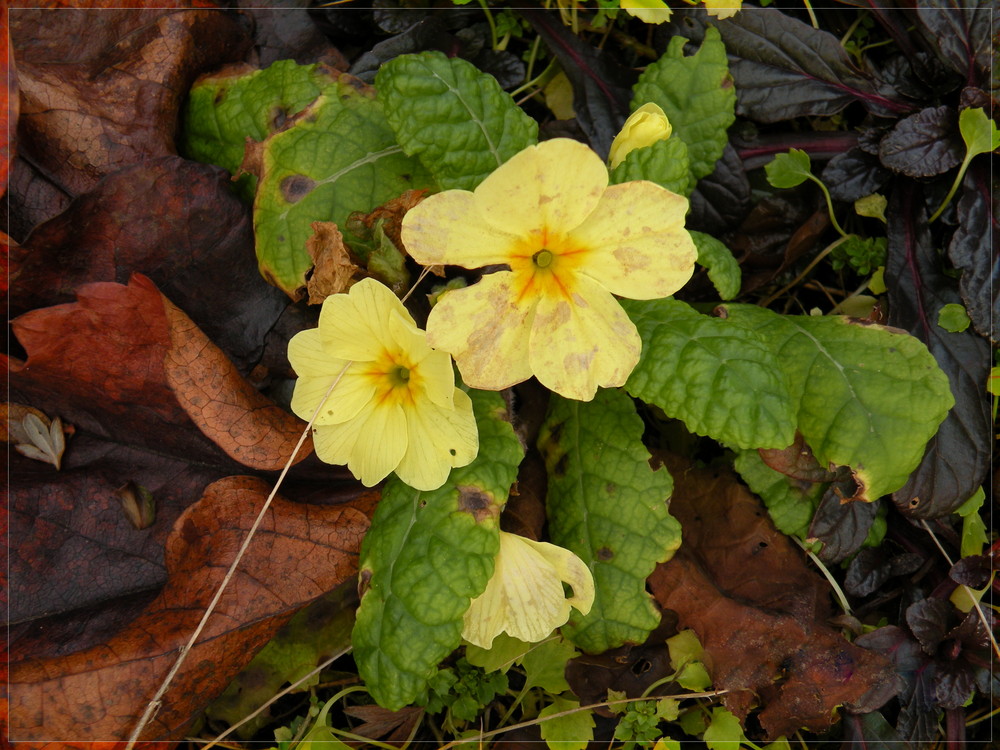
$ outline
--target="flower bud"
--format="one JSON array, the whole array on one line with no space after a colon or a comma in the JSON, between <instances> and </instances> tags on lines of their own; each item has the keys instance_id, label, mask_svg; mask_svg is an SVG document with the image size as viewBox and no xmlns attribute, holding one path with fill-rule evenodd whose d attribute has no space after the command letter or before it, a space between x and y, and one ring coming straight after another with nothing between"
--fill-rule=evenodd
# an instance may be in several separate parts
<instances>
[{"instance_id":1,"label":"flower bud","mask_svg":"<svg viewBox=\"0 0 1000 750\"><path fill-rule=\"evenodd\" d=\"M611 170L616 168L626 157L634 149L650 146L660 140L664 140L670 137L672 129L668 119L660 107L654 103L647 103L638 108L626 121L611 145L609 157Z\"/></svg>"}]
</instances>

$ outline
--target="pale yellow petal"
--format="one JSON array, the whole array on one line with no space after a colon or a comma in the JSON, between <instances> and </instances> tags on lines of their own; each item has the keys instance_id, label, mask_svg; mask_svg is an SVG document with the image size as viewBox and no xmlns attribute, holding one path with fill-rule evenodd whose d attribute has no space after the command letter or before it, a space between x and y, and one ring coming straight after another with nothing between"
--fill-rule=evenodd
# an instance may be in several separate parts
<instances>
[{"instance_id":1,"label":"pale yellow petal","mask_svg":"<svg viewBox=\"0 0 1000 750\"><path fill-rule=\"evenodd\" d=\"M398 404L385 403L371 410L356 440L347 465L350 471L366 486L372 487L396 469L406 452L408 444L406 422L402 408Z\"/></svg>"},{"instance_id":2,"label":"pale yellow petal","mask_svg":"<svg viewBox=\"0 0 1000 750\"><path fill-rule=\"evenodd\" d=\"M502 226L491 226L479 215L473 192L458 190L449 190L429 197L407 212L402 222L401 237L407 252L418 262L424 265L449 264L472 268L507 263L511 245L518 237Z\"/></svg>"},{"instance_id":3,"label":"pale yellow petal","mask_svg":"<svg viewBox=\"0 0 1000 750\"><path fill-rule=\"evenodd\" d=\"M581 275L576 281L571 301L546 296L539 301L530 338L530 362L532 371L543 385L564 397L587 401L594 397L597 387L615 387L623 384L637 363L641 349L641 341L634 325L612 295L593 280Z\"/></svg>"},{"instance_id":4,"label":"pale yellow petal","mask_svg":"<svg viewBox=\"0 0 1000 750\"><path fill-rule=\"evenodd\" d=\"M741 8L742 4L741 0L704 0L704 4L708 15L714 16L720 19L728 18L736 14Z\"/></svg>"},{"instance_id":5,"label":"pale yellow petal","mask_svg":"<svg viewBox=\"0 0 1000 750\"><path fill-rule=\"evenodd\" d=\"M308 421L313 415L317 406L327 393L331 385L350 362L328 356L325 352L318 328L297 333L289 342L288 349L289 360L298 377L295 384L290 406L295 414ZM343 376L328 400L326 407L317 417L317 424L340 423L355 416L370 399L375 387L369 382L348 371Z\"/></svg>"},{"instance_id":6,"label":"pale yellow petal","mask_svg":"<svg viewBox=\"0 0 1000 750\"><path fill-rule=\"evenodd\" d=\"M524 239L536 239L543 244L547 235L560 236L581 223L593 211L608 183L607 169L601 159L588 147L572 139L558 138L522 150L486 178L475 190L475 200L480 214L495 228L512 233Z\"/></svg>"},{"instance_id":7,"label":"pale yellow petal","mask_svg":"<svg viewBox=\"0 0 1000 750\"><path fill-rule=\"evenodd\" d=\"M465 383L471 387L488 390L499 390L528 379L532 374L528 361L528 345L534 310L534 302L518 304L512 283L514 276L511 272L503 271L484 276L478 283L468 288L451 291L444 295L432 310L428 320L427 331L429 344L454 356Z\"/></svg>"},{"instance_id":8,"label":"pale yellow petal","mask_svg":"<svg viewBox=\"0 0 1000 750\"><path fill-rule=\"evenodd\" d=\"M389 329L396 348L394 352L400 363L410 368L411 383L418 393L422 393L434 403L447 408L451 408L454 388L454 374L450 356L446 353L433 350L427 342L426 333L400 316L393 314L389 322Z\"/></svg>"},{"instance_id":9,"label":"pale yellow petal","mask_svg":"<svg viewBox=\"0 0 1000 750\"><path fill-rule=\"evenodd\" d=\"M340 379L316 416L315 424L322 425L342 423L353 418L371 403L376 389L372 378L348 369ZM293 412L307 421L311 418L317 406L327 393L337 374L320 377L300 377L296 382L291 401L291 407Z\"/></svg>"},{"instance_id":10,"label":"pale yellow petal","mask_svg":"<svg viewBox=\"0 0 1000 750\"><path fill-rule=\"evenodd\" d=\"M365 415L360 415L355 418L341 424L333 425L319 425L313 427L313 442L316 455L324 462L339 465L347 465L361 431L367 421Z\"/></svg>"},{"instance_id":11,"label":"pale yellow petal","mask_svg":"<svg viewBox=\"0 0 1000 750\"><path fill-rule=\"evenodd\" d=\"M388 325L390 313L394 311L413 324L412 318L392 291L379 282L369 278L356 283L348 293L334 295L324 300L319 321L319 326L326 349L340 358L363 362L378 359L392 340Z\"/></svg>"},{"instance_id":12,"label":"pale yellow petal","mask_svg":"<svg viewBox=\"0 0 1000 750\"><path fill-rule=\"evenodd\" d=\"M574 553L562 547L549 543L539 542L525 538L522 541L530 546L545 558L553 567L560 580L568 584L573 590L573 596L568 598L567 602L585 615L589 613L593 605L596 593L594 581L592 573L585 563Z\"/></svg>"},{"instance_id":13,"label":"pale yellow petal","mask_svg":"<svg viewBox=\"0 0 1000 750\"><path fill-rule=\"evenodd\" d=\"M534 542L513 534L500 531L500 545L496 560L494 573L484 592L472 602L463 622L463 639L487 649L499 632L506 632L513 637L528 642L540 641L568 620L571 606L588 611L593 601L594 584L589 569L571 552L547 543ZM566 580L574 588L574 597L568 600L563 592L562 580Z\"/></svg>"},{"instance_id":14,"label":"pale yellow petal","mask_svg":"<svg viewBox=\"0 0 1000 750\"><path fill-rule=\"evenodd\" d=\"M415 489L427 491L437 489L446 481L453 467L465 466L475 458L478 452L478 433L470 397L459 389L453 388L454 408L444 408L425 400L417 400L412 407L405 409L408 434L408 447L396 470L400 479Z\"/></svg>"},{"instance_id":15,"label":"pale yellow petal","mask_svg":"<svg viewBox=\"0 0 1000 750\"><path fill-rule=\"evenodd\" d=\"M588 275L614 294L634 299L654 299L671 295L684 285L693 273L697 250L684 225L688 204L687 199L650 182L638 181L612 186L606 191L597 208L582 225L573 230L571 237L574 242L590 249L578 272Z\"/></svg>"},{"instance_id":16,"label":"pale yellow petal","mask_svg":"<svg viewBox=\"0 0 1000 750\"><path fill-rule=\"evenodd\" d=\"M620 7L628 13L638 18L646 23L655 24L659 24L668 21L673 11L661 0L621 0Z\"/></svg>"}]
</instances>

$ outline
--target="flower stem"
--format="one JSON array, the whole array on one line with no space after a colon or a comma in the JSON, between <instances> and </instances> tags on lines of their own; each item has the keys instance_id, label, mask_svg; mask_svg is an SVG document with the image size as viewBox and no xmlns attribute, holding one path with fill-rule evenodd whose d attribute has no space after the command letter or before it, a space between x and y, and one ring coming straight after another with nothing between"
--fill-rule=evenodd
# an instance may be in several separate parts
<instances>
[{"instance_id":1,"label":"flower stem","mask_svg":"<svg viewBox=\"0 0 1000 750\"><path fill-rule=\"evenodd\" d=\"M805 278L818 263L838 246L847 240L847 236L840 238L824 248L794 280L777 292L773 294L763 301L758 304L762 307L767 307L775 300L795 286Z\"/></svg>"},{"instance_id":2,"label":"flower stem","mask_svg":"<svg viewBox=\"0 0 1000 750\"><path fill-rule=\"evenodd\" d=\"M495 52L498 47L498 41L496 25L489 7L487 0L478 0L479 4L485 13L488 24L490 28L492 48Z\"/></svg>"}]
</instances>

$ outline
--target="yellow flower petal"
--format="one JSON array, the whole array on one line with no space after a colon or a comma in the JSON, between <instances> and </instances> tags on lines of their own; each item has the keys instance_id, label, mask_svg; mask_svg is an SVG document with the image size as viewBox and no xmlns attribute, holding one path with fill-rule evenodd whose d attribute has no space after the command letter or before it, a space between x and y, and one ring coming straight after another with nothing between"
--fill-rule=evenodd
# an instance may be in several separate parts
<instances>
[{"instance_id":1,"label":"yellow flower petal","mask_svg":"<svg viewBox=\"0 0 1000 750\"><path fill-rule=\"evenodd\" d=\"M446 352L435 351L427 344L426 333L414 327L400 316L393 314L389 321L389 330L399 354L399 359L406 359L411 366L410 377L413 387L421 391L433 403L449 409L453 407L454 375L450 356Z\"/></svg>"},{"instance_id":2,"label":"yellow flower petal","mask_svg":"<svg viewBox=\"0 0 1000 750\"><path fill-rule=\"evenodd\" d=\"M464 392L454 387L453 392L453 408L446 409L425 401L416 401L413 409L407 411L408 447L396 471L400 479L417 490L432 490L441 486L447 479L452 468L469 464L478 454L478 435L470 397Z\"/></svg>"},{"instance_id":3,"label":"yellow flower petal","mask_svg":"<svg viewBox=\"0 0 1000 750\"><path fill-rule=\"evenodd\" d=\"M361 362L372 361L380 357L391 337L388 325L391 310L395 311L413 326L413 319L394 293L381 283L369 277L352 286L348 293L333 295L324 300L318 325L326 348L332 355L343 359Z\"/></svg>"},{"instance_id":4,"label":"yellow flower petal","mask_svg":"<svg viewBox=\"0 0 1000 750\"><path fill-rule=\"evenodd\" d=\"M527 379L532 374L527 355L534 308L532 304L518 304L513 289L514 274L502 271L482 277L481 281L468 288L451 291L444 295L432 310L428 320L427 333L429 344L454 356L465 383L471 387L498 391Z\"/></svg>"},{"instance_id":5,"label":"yellow flower petal","mask_svg":"<svg viewBox=\"0 0 1000 750\"><path fill-rule=\"evenodd\" d=\"M579 276L572 300L545 297L539 300L530 338L530 366L539 381L549 389L565 397L586 401L593 399L598 386L613 387L623 385L640 357L641 341L634 325L611 294L596 282L584 276Z\"/></svg>"},{"instance_id":6,"label":"yellow flower petal","mask_svg":"<svg viewBox=\"0 0 1000 750\"><path fill-rule=\"evenodd\" d=\"M373 380L358 372L348 369L332 391L316 417L315 424L319 425L340 424L354 418L370 404L376 390ZM296 385L291 402L292 411L303 419L308 421L315 411L318 403L328 392L336 374L326 377L301 377Z\"/></svg>"},{"instance_id":7,"label":"yellow flower petal","mask_svg":"<svg viewBox=\"0 0 1000 750\"><path fill-rule=\"evenodd\" d=\"M609 167L614 170L633 150L650 146L659 141L668 139L673 131L669 121L662 109L656 103L650 102L643 105L630 115L612 142L609 153Z\"/></svg>"},{"instance_id":8,"label":"yellow flower petal","mask_svg":"<svg viewBox=\"0 0 1000 750\"><path fill-rule=\"evenodd\" d=\"M376 407L371 410L357 436L347 464L350 471L366 486L374 486L398 467L407 450L408 440L406 421L402 408L394 404L384 404Z\"/></svg>"},{"instance_id":9,"label":"yellow flower petal","mask_svg":"<svg viewBox=\"0 0 1000 750\"><path fill-rule=\"evenodd\" d=\"M526 642L537 642L568 621L571 606L588 613L594 600L594 585L591 572L575 554L551 544L538 542L500 531L500 547L496 558L494 573L482 594L472 601L464 617L462 638L487 650L501 631ZM567 600L562 585L564 581L573 587L574 596Z\"/></svg>"},{"instance_id":10,"label":"yellow flower petal","mask_svg":"<svg viewBox=\"0 0 1000 750\"><path fill-rule=\"evenodd\" d=\"M668 296L680 289L691 277L698 251L684 225L688 204L687 199L651 182L635 181L609 187L595 210L582 225L572 230L570 235L573 242L592 249L580 267L580 272L596 280L612 293L632 299L653 299Z\"/></svg>"},{"instance_id":11,"label":"yellow flower petal","mask_svg":"<svg viewBox=\"0 0 1000 750\"><path fill-rule=\"evenodd\" d=\"M457 190L449 190L429 197L407 212L402 221L401 237L407 252L418 262L424 265L448 264L472 268L506 263L512 243L516 241L516 235L509 229L491 226L479 215L476 200L472 192Z\"/></svg>"},{"instance_id":12,"label":"yellow flower petal","mask_svg":"<svg viewBox=\"0 0 1000 750\"><path fill-rule=\"evenodd\" d=\"M666 6L663 0L621 0L620 7L630 14L638 18L646 23L657 24L663 23L669 20L672 12L670 8Z\"/></svg>"},{"instance_id":13,"label":"yellow flower petal","mask_svg":"<svg viewBox=\"0 0 1000 750\"><path fill-rule=\"evenodd\" d=\"M532 239L545 244L547 233L560 233L581 223L596 206L608 183L607 169L599 157L588 147L572 139L558 138L526 148L514 156L485 179L475 190L475 201L480 213L493 228L512 233L523 239Z\"/></svg>"},{"instance_id":14,"label":"yellow flower petal","mask_svg":"<svg viewBox=\"0 0 1000 750\"><path fill-rule=\"evenodd\" d=\"M741 8L741 0L703 0L708 15L714 16L720 19L728 18L736 14Z\"/></svg>"}]
</instances>

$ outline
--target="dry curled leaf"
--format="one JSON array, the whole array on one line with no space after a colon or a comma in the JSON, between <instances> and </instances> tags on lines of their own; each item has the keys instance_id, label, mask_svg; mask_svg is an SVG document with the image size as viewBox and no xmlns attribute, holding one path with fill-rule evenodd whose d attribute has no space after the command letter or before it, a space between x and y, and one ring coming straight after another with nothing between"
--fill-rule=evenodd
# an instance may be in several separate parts
<instances>
[{"instance_id":1,"label":"dry curled leaf","mask_svg":"<svg viewBox=\"0 0 1000 750\"><path fill-rule=\"evenodd\" d=\"M60 737L104 741L125 738L177 657L177 650L192 634L269 491L269 484L252 477L230 477L209 485L202 498L178 519L166 547L167 585L129 624L104 642L73 654L37 658L12 645L9 697L10 740L38 742ZM162 708L142 736L148 740L178 738L206 703L219 694L247 662L299 608L356 574L360 540L369 526L368 514L349 506L306 506L275 499L228 588L165 697Z\"/></svg>"},{"instance_id":2,"label":"dry curled leaf","mask_svg":"<svg viewBox=\"0 0 1000 750\"><path fill-rule=\"evenodd\" d=\"M314 268L306 284L309 304L320 304L329 296L348 291L353 284L363 272L352 259L350 251L345 244L342 234L334 222L312 222L313 235L306 241L306 249L313 261Z\"/></svg>"},{"instance_id":3,"label":"dry curled leaf","mask_svg":"<svg viewBox=\"0 0 1000 750\"><path fill-rule=\"evenodd\" d=\"M824 579L806 567L800 550L771 524L762 504L728 471L696 469L680 459L665 457L676 484L669 509L683 525L684 543L672 560L657 567L649 581L659 604L678 613L679 627L694 629L705 649L704 660L716 688L730 691L722 699L725 706L743 721L752 707L761 708L759 719L769 739L791 734L802 728L820 732L832 725L835 708L845 705L863 712L876 709L896 692L895 679L887 659L850 643L826 623L831 613L828 587Z\"/></svg>"}]
</instances>

